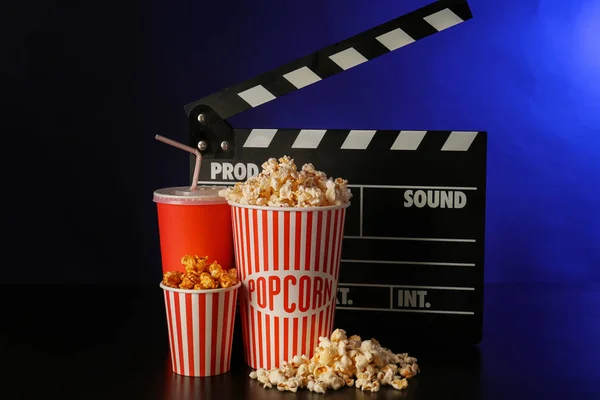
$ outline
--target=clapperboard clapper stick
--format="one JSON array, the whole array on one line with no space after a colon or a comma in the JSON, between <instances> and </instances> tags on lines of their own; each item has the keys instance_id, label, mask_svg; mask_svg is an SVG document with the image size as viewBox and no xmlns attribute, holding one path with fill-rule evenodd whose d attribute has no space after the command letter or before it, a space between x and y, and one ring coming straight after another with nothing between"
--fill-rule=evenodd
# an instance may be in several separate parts
<instances>
[{"instance_id":1,"label":"clapperboard clapper stick","mask_svg":"<svg viewBox=\"0 0 600 400\"><path fill-rule=\"evenodd\" d=\"M226 119L354 67L367 68L361 64L448 29L455 29L473 16L466 1L441 0L421 8L278 68L187 105L185 109L189 119L190 144L200 150L203 158L199 184L231 185L259 172L261 164L269 158L287 155L295 159L297 166L310 162L330 176L347 178L354 196L347 215L337 300L336 326L353 333L379 338L389 345L400 339L428 343L470 344L480 342L482 327L486 165L487 133L480 131L379 130L259 129L233 129Z\"/></svg>"}]
</instances>

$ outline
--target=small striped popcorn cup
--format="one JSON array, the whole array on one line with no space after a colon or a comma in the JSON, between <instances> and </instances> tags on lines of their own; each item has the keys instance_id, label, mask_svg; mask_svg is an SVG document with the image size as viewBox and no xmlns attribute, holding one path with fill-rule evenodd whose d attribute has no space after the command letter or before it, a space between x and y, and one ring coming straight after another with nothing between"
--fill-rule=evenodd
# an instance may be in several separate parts
<instances>
[{"instance_id":1,"label":"small striped popcorn cup","mask_svg":"<svg viewBox=\"0 0 600 400\"><path fill-rule=\"evenodd\" d=\"M333 328L342 244L346 210L350 203L336 206L289 208L243 205L230 201L232 216L236 265L242 285L240 292L240 302L243 338L246 363L253 368L275 368L296 355L312 356L321 336L329 336Z\"/></svg>"},{"instance_id":2,"label":"small striped popcorn cup","mask_svg":"<svg viewBox=\"0 0 600 400\"><path fill-rule=\"evenodd\" d=\"M240 281L234 286L227 288L192 290L173 288L160 284L164 292L172 368L173 372L183 376L200 377L219 375L228 372L230 368L231 352L238 290L241 285Z\"/></svg>"}]
</instances>

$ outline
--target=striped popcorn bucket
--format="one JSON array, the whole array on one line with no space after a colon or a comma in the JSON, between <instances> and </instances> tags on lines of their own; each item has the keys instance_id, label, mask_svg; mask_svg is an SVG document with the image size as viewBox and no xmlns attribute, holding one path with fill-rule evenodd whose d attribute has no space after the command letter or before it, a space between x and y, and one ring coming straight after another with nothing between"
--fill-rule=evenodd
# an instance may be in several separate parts
<instances>
[{"instance_id":1,"label":"striped popcorn bucket","mask_svg":"<svg viewBox=\"0 0 600 400\"><path fill-rule=\"evenodd\" d=\"M236 263L242 284L240 299L243 338L246 363L253 368L273 368L297 355L304 354L311 358L320 336L328 336L333 329L333 325L346 209L350 204L327 207L299 208L264 207L231 203Z\"/></svg>"},{"instance_id":2,"label":"striped popcorn bucket","mask_svg":"<svg viewBox=\"0 0 600 400\"><path fill-rule=\"evenodd\" d=\"M172 368L173 372L180 375L196 377L212 376L227 373L230 369L231 352L238 290L242 283L231 287L208 290L186 290L167 287L161 283L160 286L164 292Z\"/></svg>"}]
</instances>

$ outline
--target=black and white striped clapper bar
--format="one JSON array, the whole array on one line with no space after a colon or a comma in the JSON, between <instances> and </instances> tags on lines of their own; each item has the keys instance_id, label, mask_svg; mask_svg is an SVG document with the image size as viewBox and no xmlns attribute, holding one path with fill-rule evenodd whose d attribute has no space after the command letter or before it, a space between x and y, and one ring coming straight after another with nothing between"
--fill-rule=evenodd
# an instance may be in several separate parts
<instances>
[{"instance_id":1,"label":"black and white striped clapper bar","mask_svg":"<svg viewBox=\"0 0 600 400\"><path fill-rule=\"evenodd\" d=\"M200 148L203 155L200 184L231 185L259 172L261 164L269 158L289 155L300 165L310 162L330 176L348 179L353 194L352 205L348 210L337 299L336 326L365 337L375 337L391 344L400 339L439 344L472 344L480 341L482 333L484 240L487 132L462 130L442 131L418 130L242 129L232 128L225 119L352 68L369 68L361 64L448 29L459 29L462 23L473 17L466 1L440 0L259 76L187 105L185 109L189 117L190 145Z\"/></svg>"}]
</instances>

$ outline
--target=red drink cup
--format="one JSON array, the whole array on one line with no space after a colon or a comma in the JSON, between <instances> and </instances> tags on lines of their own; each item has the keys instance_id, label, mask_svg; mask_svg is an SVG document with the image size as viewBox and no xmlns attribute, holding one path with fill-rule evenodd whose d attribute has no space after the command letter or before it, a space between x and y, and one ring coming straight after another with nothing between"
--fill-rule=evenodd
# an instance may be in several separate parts
<instances>
[{"instance_id":1,"label":"red drink cup","mask_svg":"<svg viewBox=\"0 0 600 400\"><path fill-rule=\"evenodd\" d=\"M194 191L187 187L176 187L161 189L154 192L154 200L157 204L158 221L163 273L170 271L178 271L185 272L180 259L185 255L197 255L201 257L208 256L211 261L216 260L224 269L228 270L234 266L234 262L230 206L225 199L218 196L218 191L222 188L211 186L198 186Z\"/></svg>"},{"instance_id":2,"label":"red drink cup","mask_svg":"<svg viewBox=\"0 0 600 400\"><path fill-rule=\"evenodd\" d=\"M242 284L240 299L243 337L246 363L253 368L273 368L297 355L312 356L320 336L329 336L333 328L340 261L346 209L350 203L339 206L304 208L265 207L239 204L230 201L233 223L236 263Z\"/></svg>"},{"instance_id":3,"label":"red drink cup","mask_svg":"<svg viewBox=\"0 0 600 400\"><path fill-rule=\"evenodd\" d=\"M172 365L172 371L180 375L199 377L223 374L230 370L231 351L238 289L242 284L238 282L234 287L202 290L190 290L173 288L160 284L164 292Z\"/></svg>"}]
</instances>

